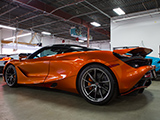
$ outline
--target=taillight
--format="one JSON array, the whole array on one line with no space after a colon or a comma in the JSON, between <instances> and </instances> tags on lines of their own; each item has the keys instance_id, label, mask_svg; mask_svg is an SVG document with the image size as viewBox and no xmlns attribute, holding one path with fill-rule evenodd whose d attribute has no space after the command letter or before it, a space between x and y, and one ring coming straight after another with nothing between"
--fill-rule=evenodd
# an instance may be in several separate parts
<instances>
[{"instance_id":1,"label":"taillight","mask_svg":"<svg viewBox=\"0 0 160 120\"><path fill-rule=\"evenodd\" d=\"M151 73L149 71L149 73L144 75L145 78L150 78L151 77Z\"/></svg>"},{"instance_id":2,"label":"taillight","mask_svg":"<svg viewBox=\"0 0 160 120\"><path fill-rule=\"evenodd\" d=\"M12 59L9 57L5 57L0 60L1 61L8 61Z\"/></svg>"}]
</instances>

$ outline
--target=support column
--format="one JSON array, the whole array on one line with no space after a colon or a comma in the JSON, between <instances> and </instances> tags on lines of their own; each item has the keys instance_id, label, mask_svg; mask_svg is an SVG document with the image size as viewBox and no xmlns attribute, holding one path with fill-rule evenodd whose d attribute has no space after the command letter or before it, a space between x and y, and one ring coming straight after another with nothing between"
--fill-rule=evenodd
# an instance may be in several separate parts
<instances>
[{"instance_id":1,"label":"support column","mask_svg":"<svg viewBox=\"0 0 160 120\"><path fill-rule=\"evenodd\" d=\"M2 33L3 35L2 30L1 28L0 31L0 54L2 54L2 42L1 42L3 38L2 37Z\"/></svg>"},{"instance_id":2,"label":"support column","mask_svg":"<svg viewBox=\"0 0 160 120\"><path fill-rule=\"evenodd\" d=\"M87 35L87 47L89 47L89 43L90 35L90 28L88 26Z\"/></svg>"}]
</instances>

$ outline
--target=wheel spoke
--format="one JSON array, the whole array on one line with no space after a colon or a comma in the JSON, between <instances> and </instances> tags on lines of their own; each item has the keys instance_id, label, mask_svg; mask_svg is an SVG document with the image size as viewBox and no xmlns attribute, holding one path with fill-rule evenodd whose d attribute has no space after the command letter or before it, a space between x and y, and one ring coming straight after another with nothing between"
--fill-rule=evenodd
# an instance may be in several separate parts
<instances>
[{"instance_id":1,"label":"wheel spoke","mask_svg":"<svg viewBox=\"0 0 160 120\"><path fill-rule=\"evenodd\" d=\"M99 92L102 99L103 97L101 90L99 88Z\"/></svg>"},{"instance_id":2,"label":"wheel spoke","mask_svg":"<svg viewBox=\"0 0 160 120\"><path fill-rule=\"evenodd\" d=\"M5 76L8 78L11 76L7 75Z\"/></svg>"},{"instance_id":3,"label":"wheel spoke","mask_svg":"<svg viewBox=\"0 0 160 120\"><path fill-rule=\"evenodd\" d=\"M87 73L91 79L92 81L96 82L94 78L93 78L89 72L87 72Z\"/></svg>"},{"instance_id":4,"label":"wheel spoke","mask_svg":"<svg viewBox=\"0 0 160 120\"><path fill-rule=\"evenodd\" d=\"M10 78L7 79L8 83L10 83Z\"/></svg>"},{"instance_id":5,"label":"wheel spoke","mask_svg":"<svg viewBox=\"0 0 160 120\"><path fill-rule=\"evenodd\" d=\"M102 81L99 83L109 83L109 81Z\"/></svg>"},{"instance_id":6,"label":"wheel spoke","mask_svg":"<svg viewBox=\"0 0 160 120\"><path fill-rule=\"evenodd\" d=\"M95 87L95 84L91 84L91 85L84 87L86 88Z\"/></svg>"},{"instance_id":7,"label":"wheel spoke","mask_svg":"<svg viewBox=\"0 0 160 120\"><path fill-rule=\"evenodd\" d=\"M100 75L99 79L100 81L103 75L103 71L101 75Z\"/></svg>"},{"instance_id":8,"label":"wheel spoke","mask_svg":"<svg viewBox=\"0 0 160 120\"><path fill-rule=\"evenodd\" d=\"M96 89L92 89L88 94L89 95Z\"/></svg>"},{"instance_id":9,"label":"wheel spoke","mask_svg":"<svg viewBox=\"0 0 160 120\"><path fill-rule=\"evenodd\" d=\"M8 68L7 73L9 73L11 68Z\"/></svg>"},{"instance_id":10,"label":"wheel spoke","mask_svg":"<svg viewBox=\"0 0 160 120\"><path fill-rule=\"evenodd\" d=\"M13 83L13 79L11 79L10 82L11 85Z\"/></svg>"},{"instance_id":11,"label":"wheel spoke","mask_svg":"<svg viewBox=\"0 0 160 120\"><path fill-rule=\"evenodd\" d=\"M13 75L12 81L15 81L15 79Z\"/></svg>"},{"instance_id":12,"label":"wheel spoke","mask_svg":"<svg viewBox=\"0 0 160 120\"><path fill-rule=\"evenodd\" d=\"M109 91L105 88L101 86L102 89L108 92Z\"/></svg>"},{"instance_id":13,"label":"wheel spoke","mask_svg":"<svg viewBox=\"0 0 160 120\"><path fill-rule=\"evenodd\" d=\"M88 83L91 83L92 85L91 81L89 81L83 78L84 81Z\"/></svg>"},{"instance_id":14,"label":"wheel spoke","mask_svg":"<svg viewBox=\"0 0 160 120\"><path fill-rule=\"evenodd\" d=\"M10 84L12 84L14 82L13 78L10 78Z\"/></svg>"},{"instance_id":15,"label":"wheel spoke","mask_svg":"<svg viewBox=\"0 0 160 120\"><path fill-rule=\"evenodd\" d=\"M95 93L94 97L96 100L97 94L97 87L95 87Z\"/></svg>"},{"instance_id":16,"label":"wheel spoke","mask_svg":"<svg viewBox=\"0 0 160 120\"><path fill-rule=\"evenodd\" d=\"M7 73L7 76L11 76L15 74L13 73Z\"/></svg>"}]
</instances>

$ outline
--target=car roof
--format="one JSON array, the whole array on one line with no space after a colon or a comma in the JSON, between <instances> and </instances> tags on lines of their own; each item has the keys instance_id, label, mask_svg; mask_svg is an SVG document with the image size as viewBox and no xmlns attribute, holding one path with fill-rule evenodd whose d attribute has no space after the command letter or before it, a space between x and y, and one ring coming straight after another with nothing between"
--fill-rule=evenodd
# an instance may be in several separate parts
<instances>
[{"instance_id":1,"label":"car roof","mask_svg":"<svg viewBox=\"0 0 160 120\"><path fill-rule=\"evenodd\" d=\"M76 47L88 48L83 46L72 44L55 44L51 46L54 47L65 47L69 48L73 46Z\"/></svg>"}]
</instances>

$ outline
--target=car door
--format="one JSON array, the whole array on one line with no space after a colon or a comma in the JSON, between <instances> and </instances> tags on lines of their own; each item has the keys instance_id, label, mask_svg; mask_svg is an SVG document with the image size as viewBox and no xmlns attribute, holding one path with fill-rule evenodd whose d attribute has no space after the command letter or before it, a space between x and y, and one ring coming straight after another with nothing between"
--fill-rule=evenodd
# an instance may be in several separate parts
<instances>
[{"instance_id":1,"label":"car door","mask_svg":"<svg viewBox=\"0 0 160 120\"><path fill-rule=\"evenodd\" d=\"M43 83L48 74L49 70L49 62L51 58L52 60L54 56L52 57L49 56L56 54L55 52L51 51L51 48L50 47L46 47L44 48L43 48L31 55L28 59L24 60L22 60L20 65L18 67L26 78L28 79L24 81L26 82L24 83L29 84L36 84ZM20 81L23 82L23 80Z\"/></svg>"}]
</instances>

